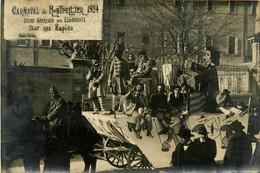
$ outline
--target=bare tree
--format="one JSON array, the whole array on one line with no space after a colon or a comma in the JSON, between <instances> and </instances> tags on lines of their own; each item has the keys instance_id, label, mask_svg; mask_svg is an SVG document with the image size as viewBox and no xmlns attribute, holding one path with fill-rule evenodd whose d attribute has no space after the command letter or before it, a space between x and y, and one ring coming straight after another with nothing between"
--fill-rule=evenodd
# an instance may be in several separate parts
<instances>
[{"instance_id":1,"label":"bare tree","mask_svg":"<svg viewBox=\"0 0 260 173\"><path fill-rule=\"evenodd\" d=\"M132 5L129 5L126 11L131 17L133 21L128 21L128 27L136 31L146 31L152 36L156 36L161 38L161 55L164 57L171 56L176 56L181 65L184 63L185 59L199 60L203 53L203 49L211 43L205 41L206 36L209 36L215 42L223 43L223 40L230 31L228 25L234 25L236 21L227 14L221 14L216 17L209 12L207 1L198 1L176 0L135 0ZM135 25L131 25L134 21Z\"/></svg>"}]
</instances>

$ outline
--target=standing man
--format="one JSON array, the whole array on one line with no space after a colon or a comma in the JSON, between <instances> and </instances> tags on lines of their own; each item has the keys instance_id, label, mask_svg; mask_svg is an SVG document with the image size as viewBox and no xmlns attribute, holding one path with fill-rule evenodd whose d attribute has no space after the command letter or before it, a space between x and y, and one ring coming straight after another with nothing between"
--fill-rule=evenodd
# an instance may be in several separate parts
<instances>
[{"instance_id":1,"label":"standing man","mask_svg":"<svg viewBox=\"0 0 260 173\"><path fill-rule=\"evenodd\" d=\"M170 98L169 103L171 107L173 112L176 114L176 113L180 113L184 108L184 100L183 96L180 92L180 88L179 86L175 86L173 89L174 92L170 95Z\"/></svg>"},{"instance_id":2,"label":"standing man","mask_svg":"<svg viewBox=\"0 0 260 173\"><path fill-rule=\"evenodd\" d=\"M94 113L96 114L97 112L101 110L104 115L105 113L105 107L104 103L105 92L106 86L103 79L104 77L104 71L102 66L100 65L98 56L92 59L92 67L90 68L88 73L86 77L86 80L89 80L88 95L88 97L92 100L93 104Z\"/></svg>"},{"instance_id":3,"label":"standing man","mask_svg":"<svg viewBox=\"0 0 260 173\"><path fill-rule=\"evenodd\" d=\"M69 172L70 170L70 157L67 151L67 142L66 140L69 135L70 128L70 121L67 112L67 105L65 101L58 93L58 92L54 86L53 85L50 89L51 100L50 103L50 108L47 116L45 115L42 116L41 119L47 122L47 128L48 130L46 142L46 155L44 168L44 172Z\"/></svg>"},{"instance_id":4,"label":"standing man","mask_svg":"<svg viewBox=\"0 0 260 173\"><path fill-rule=\"evenodd\" d=\"M195 78L197 90L198 90L206 96L206 111L209 112L216 112L217 106L216 100L216 96L217 96L219 91L218 76L216 66L220 65L219 64L220 53L214 48L212 47L208 47L206 51L205 55L203 58L206 65L206 67L202 65L193 62L190 64L187 60L185 63L186 68L189 68L189 65L191 70L198 73L198 74Z\"/></svg>"},{"instance_id":5,"label":"standing man","mask_svg":"<svg viewBox=\"0 0 260 173\"><path fill-rule=\"evenodd\" d=\"M115 96L118 95L124 96L127 92L128 87L124 85L127 80L129 80L130 76L129 69L127 61L122 58L123 52L123 50L116 48L115 52L115 56L111 64L108 79L108 87L109 85L112 89L113 97L112 110L114 111L116 103L115 102ZM124 107L125 109L125 104Z\"/></svg>"},{"instance_id":6,"label":"standing man","mask_svg":"<svg viewBox=\"0 0 260 173\"><path fill-rule=\"evenodd\" d=\"M216 144L215 140L211 139L208 137L208 133L204 125L199 128L198 135L199 133L199 138L195 139L194 142L196 144L198 151L198 164L201 166L207 166L205 167L211 166L215 164L215 160L214 159L216 156Z\"/></svg>"},{"instance_id":7,"label":"standing man","mask_svg":"<svg viewBox=\"0 0 260 173\"><path fill-rule=\"evenodd\" d=\"M191 137L195 135L192 135L189 129L184 128L180 128L179 132L180 133L176 135L179 135L181 139L180 143L176 146L176 148L172 155L171 165L176 167L183 168L191 168L197 164L197 160L198 158L196 145L192 142Z\"/></svg>"},{"instance_id":8,"label":"standing man","mask_svg":"<svg viewBox=\"0 0 260 173\"><path fill-rule=\"evenodd\" d=\"M249 166L252 154L252 148L251 143L248 137L244 131L242 130L245 128L242 124L242 123L237 120L235 121L233 121L230 125L231 130L232 128L232 134L229 139L228 145L226 151L224 159L224 165L228 167L235 168L239 168Z\"/></svg>"},{"instance_id":9,"label":"standing man","mask_svg":"<svg viewBox=\"0 0 260 173\"><path fill-rule=\"evenodd\" d=\"M151 133L152 127L152 120L151 115L146 113L147 108L148 104L147 98L143 93L143 89L141 84L137 84L135 90L132 90L125 95L125 98L129 100L130 100L130 102L129 106L127 106L126 114L131 114L134 119L134 123L129 123L128 121L128 125L129 131L130 131L134 130L138 139L142 139L142 137L140 134L141 129L143 122L142 124L142 119L146 125L147 132L147 136L152 138L153 137Z\"/></svg>"}]
</instances>

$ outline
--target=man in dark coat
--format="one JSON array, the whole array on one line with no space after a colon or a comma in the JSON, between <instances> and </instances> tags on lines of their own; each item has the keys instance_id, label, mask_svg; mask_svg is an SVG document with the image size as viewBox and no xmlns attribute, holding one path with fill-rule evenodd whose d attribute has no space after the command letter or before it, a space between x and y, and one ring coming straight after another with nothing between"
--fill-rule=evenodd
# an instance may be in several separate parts
<instances>
[{"instance_id":1,"label":"man in dark coat","mask_svg":"<svg viewBox=\"0 0 260 173\"><path fill-rule=\"evenodd\" d=\"M44 172L69 172L70 170L70 157L67 151L67 141L66 141L69 134L70 121L68 116L67 109L67 105L65 101L58 93L58 92L54 86L53 85L50 89L51 100L49 112L47 116L45 115L42 116L41 119L47 122L47 128L48 130L46 142L46 146L45 151L46 149L46 155L44 167Z\"/></svg>"},{"instance_id":2,"label":"man in dark coat","mask_svg":"<svg viewBox=\"0 0 260 173\"><path fill-rule=\"evenodd\" d=\"M196 165L198 157L197 153L197 149L196 144L193 143L190 138L195 135L192 135L190 131L190 130L185 128L181 128L178 135L181 137L181 140L179 144L177 145L175 150L172 155L171 165L175 167L186 168L191 168Z\"/></svg>"},{"instance_id":3,"label":"man in dark coat","mask_svg":"<svg viewBox=\"0 0 260 173\"><path fill-rule=\"evenodd\" d=\"M170 114L166 114L166 109L168 109L167 97L165 94L165 86L162 84L158 84L157 87L156 92L151 95L149 102L149 106L152 110L152 115L153 117L157 117L158 120L163 129L158 133L161 134L166 134L169 130L170 121L170 117L165 116Z\"/></svg>"},{"instance_id":4,"label":"man in dark coat","mask_svg":"<svg viewBox=\"0 0 260 173\"><path fill-rule=\"evenodd\" d=\"M206 51L206 55L203 57L205 61L206 66L192 62L191 64L187 63L185 62L186 69L190 65L190 69L193 71L198 73L198 74L195 78L197 89L206 96L206 111L209 112L216 112L217 107L216 98L217 94L218 96L219 91L218 76L216 66L220 65L219 64L220 53L214 48L212 47L208 47Z\"/></svg>"},{"instance_id":5,"label":"man in dark coat","mask_svg":"<svg viewBox=\"0 0 260 173\"><path fill-rule=\"evenodd\" d=\"M174 109L171 111L178 113L179 113L183 110L184 106L184 100L183 96L180 92L180 87L176 86L174 86L173 91L174 91L170 96L170 98L169 103L172 109Z\"/></svg>"},{"instance_id":6,"label":"man in dark coat","mask_svg":"<svg viewBox=\"0 0 260 173\"><path fill-rule=\"evenodd\" d=\"M232 129L232 133L233 133L230 137L226 151L224 159L224 165L228 167L235 168L239 168L249 166L250 161L252 156L252 148L251 143L248 137L244 131L242 130L245 128L242 124L242 123L237 120L230 124L230 128Z\"/></svg>"},{"instance_id":7,"label":"man in dark coat","mask_svg":"<svg viewBox=\"0 0 260 173\"><path fill-rule=\"evenodd\" d=\"M196 144L198 151L198 164L202 166L211 166L215 164L215 160L214 159L216 156L216 144L215 140L211 139L208 137L208 133L204 125L199 128L198 135L199 133L199 138L195 139L194 142Z\"/></svg>"}]
</instances>

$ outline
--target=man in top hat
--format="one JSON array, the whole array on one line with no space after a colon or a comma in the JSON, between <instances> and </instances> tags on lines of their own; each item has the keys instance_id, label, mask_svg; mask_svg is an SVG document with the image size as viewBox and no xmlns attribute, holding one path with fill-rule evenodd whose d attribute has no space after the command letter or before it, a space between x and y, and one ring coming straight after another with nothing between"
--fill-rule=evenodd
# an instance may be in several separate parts
<instances>
[{"instance_id":1,"label":"man in top hat","mask_svg":"<svg viewBox=\"0 0 260 173\"><path fill-rule=\"evenodd\" d=\"M245 128L240 121L236 120L230 124L230 128L232 129L232 134L229 139L228 145L226 151L224 159L224 165L230 167L234 168L238 168L242 167L249 166L252 154L252 148L251 143L248 137L244 131L242 130Z\"/></svg>"},{"instance_id":2,"label":"man in top hat","mask_svg":"<svg viewBox=\"0 0 260 173\"><path fill-rule=\"evenodd\" d=\"M181 139L181 140L179 144L177 145L175 150L172 155L171 165L174 166L178 167L189 168L196 165L198 157L196 144L193 143L190 138L195 135L192 135L189 129L184 128L180 128L178 136L179 135Z\"/></svg>"},{"instance_id":3,"label":"man in top hat","mask_svg":"<svg viewBox=\"0 0 260 173\"><path fill-rule=\"evenodd\" d=\"M210 166L215 164L215 160L214 159L216 156L216 144L215 140L211 139L208 137L208 133L204 125L199 128L198 135L199 133L199 138L195 139L194 142L197 146L198 152L198 164L200 164L202 166Z\"/></svg>"},{"instance_id":4,"label":"man in top hat","mask_svg":"<svg viewBox=\"0 0 260 173\"><path fill-rule=\"evenodd\" d=\"M92 65L89 69L89 71L85 79L89 81L88 94L88 98L90 98L92 100L93 104L94 113L98 113L98 111L102 111L103 115L105 112L105 106L104 101L106 90L106 85L104 79L104 70L102 66L100 65L99 61L99 57L93 57L92 60Z\"/></svg>"},{"instance_id":5,"label":"man in top hat","mask_svg":"<svg viewBox=\"0 0 260 173\"><path fill-rule=\"evenodd\" d=\"M218 94L216 98L216 101L219 107L225 107L223 108L230 107L232 106L232 101L230 95L229 96L230 92L226 89L224 89L222 93Z\"/></svg>"}]
</instances>

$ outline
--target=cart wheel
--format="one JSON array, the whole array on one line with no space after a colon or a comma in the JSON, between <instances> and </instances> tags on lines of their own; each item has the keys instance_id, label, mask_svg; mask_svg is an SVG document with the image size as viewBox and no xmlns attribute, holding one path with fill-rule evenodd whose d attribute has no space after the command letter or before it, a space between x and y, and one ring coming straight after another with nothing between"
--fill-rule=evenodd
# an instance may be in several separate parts
<instances>
[{"instance_id":1,"label":"cart wheel","mask_svg":"<svg viewBox=\"0 0 260 173\"><path fill-rule=\"evenodd\" d=\"M125 168L127 165L127 158L129 151L119 151L113 150L111 151L106 151L105 154L106 160L112 165L118 168ZM103 146L108 147L112 147L110 148L117 147L121 147L128 148L121 143L116 141L110 140L112 139L107 139L105 145Z\"/></svg>"},{"instance_id":2,"label":"cart wheel","mask_svg":"<svg viewBox=\"0 0 260 173\"><path fill-rule=\"evenodd\" d=\"M152 165L151 164L145 156L140 150L140 149L136 147L132 147L130 150L128 157L128 169L153 169Z\"/></svg>"}]
</instances>

